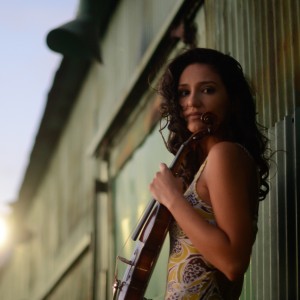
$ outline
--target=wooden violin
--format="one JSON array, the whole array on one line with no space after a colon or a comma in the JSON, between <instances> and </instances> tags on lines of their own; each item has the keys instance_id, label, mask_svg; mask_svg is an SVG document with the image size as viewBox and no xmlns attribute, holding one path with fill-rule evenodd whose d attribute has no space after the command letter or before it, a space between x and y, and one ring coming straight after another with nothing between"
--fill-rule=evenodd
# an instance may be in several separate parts
<instances>
[{"instance_id":1,"label":"wooden violin","mask_svg":"<svg viewBox=\"0 0 300 300\"><path fill-rule=\"evenodd\" d=\"M146 209L146 210L132 236L132 239L137 242L130 260L118 256L117 259L127 264L122 280L115 279L114 286L114 300L139 300L143 299L149 282L170 226L172 220L172 216L168 209L154 199L152 199ZM182 144L177 152L175 157L169 167L174 176L178 171L181 163L191 143L198 140L211 133L211 127L213 123L214 116L210 113L203 113L200 118L203 123L207 125L206 129L192 135Z\"/></svg>"}]
</instances>

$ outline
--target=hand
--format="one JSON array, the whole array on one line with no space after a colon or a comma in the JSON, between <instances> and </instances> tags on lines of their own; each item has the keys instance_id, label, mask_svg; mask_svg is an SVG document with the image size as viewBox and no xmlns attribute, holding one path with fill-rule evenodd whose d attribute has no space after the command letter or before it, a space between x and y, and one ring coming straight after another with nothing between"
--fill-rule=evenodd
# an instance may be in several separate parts
<instances>
[{"instance_id":1,"label":"hand","mask_svg":"<svg viewBox=\"0 0 300 300\"><path fill-rule=\"evenodd\" d=\"M160 163L160 171L157 172L154 178L149 187L152 195L155 199L168 208L172 202L178 197L182 197L183 188L183 184L181 178L175 178L169 168L164 163Z\"/></svg>"}]
</instances>

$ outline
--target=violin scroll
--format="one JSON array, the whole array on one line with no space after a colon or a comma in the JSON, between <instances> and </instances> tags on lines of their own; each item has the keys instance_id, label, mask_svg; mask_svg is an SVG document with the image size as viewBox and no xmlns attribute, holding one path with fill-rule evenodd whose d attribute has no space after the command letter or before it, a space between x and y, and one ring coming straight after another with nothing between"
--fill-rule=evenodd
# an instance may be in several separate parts
<instances>
[{"instance_id":1,"label":"violin scroll","mask_svg":"<svg viewBox=\"0 0 300 300\"><path fill-rule=\"evenodd\" d=\"M200 119L206 126L207 124L207 129L208 133L212 133L212 126L214 125L216 117L215 116L215 115L209 112L206 112L201 115Z\"/></svg>"}]
</instances>

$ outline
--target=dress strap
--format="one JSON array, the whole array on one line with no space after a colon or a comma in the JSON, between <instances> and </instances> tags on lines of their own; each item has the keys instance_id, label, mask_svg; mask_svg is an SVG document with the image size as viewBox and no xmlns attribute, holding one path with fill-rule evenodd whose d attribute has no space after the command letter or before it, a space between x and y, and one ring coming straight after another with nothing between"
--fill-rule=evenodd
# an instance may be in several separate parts
<instances>
[{"instance_id":1,"label":"dress strap","mask_svg":"<svg viewBox=\"0 0 300 300\"><path fill-rule=\"evenodd\" d=\"M197 182L205 167L207 163L207 157L201 165L199 169L194 177L194 182Z\"/></svg>"}]
</instances>

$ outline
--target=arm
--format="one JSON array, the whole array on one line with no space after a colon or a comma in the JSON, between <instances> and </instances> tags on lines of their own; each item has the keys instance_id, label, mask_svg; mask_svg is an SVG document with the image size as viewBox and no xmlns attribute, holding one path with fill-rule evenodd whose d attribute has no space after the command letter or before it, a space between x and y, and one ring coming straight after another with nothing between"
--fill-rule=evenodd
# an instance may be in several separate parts
<instances>
[{"instance_id":1,"label":"arm","mask_svg":"<svg viewBox=\"0 0 300 300\"><path fill-rule=\"evenodd\" d=\"M151 191L154 197L168 208L180 226L203 256L231 280L235 280L245 272L248 266L253 242L252 205L257 195L256 190L257 189L255 167L251 158L246 155L244 151L234 144L226 142L222 142L215 145L209 153L207 164L205 170L197 184L197 190L200 183L206 187L209 195L209 201L211 202L216 218L217 226L211 225L198 215L196 211L190 206L184 198L171 173L165 165L161 165L161 172L157 173L156 177L150 186Z\"/></svg>"}]
</instances>

